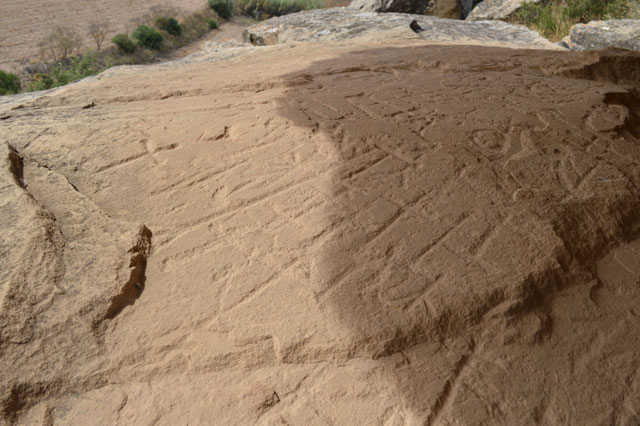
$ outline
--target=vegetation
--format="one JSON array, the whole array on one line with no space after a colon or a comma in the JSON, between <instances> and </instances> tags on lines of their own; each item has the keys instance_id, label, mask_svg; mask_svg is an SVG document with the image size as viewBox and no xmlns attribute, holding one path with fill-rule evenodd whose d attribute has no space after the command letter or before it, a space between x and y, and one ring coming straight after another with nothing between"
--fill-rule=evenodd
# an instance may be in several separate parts
<instances>
[{"instance_id":1,"label":"vegetation","mask_svg":"<svg viewBox=\"0 0 640 426\"><path fill-rule=\"evenodd\" d=\"M54 86L53 80L48 74L40 73L36 73L33 78L33 79L27 86L27 91L45 90Z\"/></svg>"},{"instance_id":2,"label":"vegetation","mask_svg":"<svg viewBox=\"0 0 640 426\"><path fill-rule=\"evenodd\" d=\"M175 18L171 17L158 17L155 22L157 28L165 31L171 35L176 36L180 36L182 33L182 27Z\"/></svg>"},{"instance_id":3,"label":"vegetation","mask_svg":"<svg viewBox=\"0 0 640 426\"><path fill-rule=\"evenodd\" d=\"M514 23L523 24L539 32L550 40L557 41L569 33L571 26L577 23L585 23L595 20L631 18L639 16L640 6L640 0L543 0L538 3L526 3L512 16L508 20Z\"/></svg>"},{"instance_id":4,"label":"vegetation","mask_svg":"<svg viewBox=\"0 0 640 426\"><path fill-rule=\"evenodd\" d=\"M145 48L156 50L160 50L163 41L163 37L157 30L145 25L141 25L133 32L132 37L138 40L139 45Z\"/></svg>"},{"instance_id":5,"label":"vegetation","mask_svg":"<svg viewBox=\"0 0 640 426\"><path fill-rule=\"evenodd\" d=\"M112 66L121 65L146 64L157 61L158 57L198 39L211 30L218 28L218 17L211 7L206 7L202 11L186 15L180 23L173 16L180 14L179 10L166 7L153 7L148 13L136 20L138 27L131 36L127 34L119 34L112 38L113 45L104 47L109 29L107 25L98 21L90 24L88 34L95 43L96 51L83 50L82 38L73 29L59 27L42 39L40 45L43 62L30 64L25 67L21 75L23 84L18 76L0 71L0 95L15 93L25 90L30 91L43 90L64 85L91 75L95 75ZM221 0L228 6L229 16L232 9L231 0Z\"/></svg>"},{"instance_id":6,"label":"vegetation","mask_svg":"<svg viewBox=\"0 0 640 426\"><path fill-rule=\"evenodd\" d=\"M67 61L62 62L52 68L48 74L40 73L35 75L33 81L27 87L27 91L42 90L65 85L80 79L97 74L106 68L99 63L96 54L89 51L84 54L85 55L72 57Z\"/></svg>"},{"instance_id":7,"label":"vegetation","mask_svg":"<svg viewBox=\"0 0 640 426\"><path fill-rule=\"evenodd\" d=\"M126 54L130 54L136 51L136 47L135 43L131 40L127 34L118 34L112 38L112 42L120 48L120 50Z\"/></svg>"},{"instance_id":8,"label":"vegetation","mask_svg":"<svg viewBox=\"0 0 640 426\"><path fill-rule=\"evenodd\" d=\"M18 76L14 74L5 72L0 70L0 95L14 94L20 92L21 88L21 84L20 80Z\"/></svg>"},{"instance_id":9,"label":"vegetation","mask_svg":"<svg viewBox=\"0 0 640 426\"><path fill-rule=\"evenodd\" d=\"M240 13L260 19L267 19L274 16L280 16L301 11L320 8L323 7L323 0L238 0L237 5Z\"/></svg>"},{"instance_id":10,"label":"vegetation","mask_svg":"<svg viewBox=\"0 0 640 426\"><path fill-rule=\"evenodd\" d=\"M211 9L215 11L220 17L226 20L230 19L232 15L233 11L233 4L231 0L208 0L209 5Z\"/></svg>"}]
</instances>

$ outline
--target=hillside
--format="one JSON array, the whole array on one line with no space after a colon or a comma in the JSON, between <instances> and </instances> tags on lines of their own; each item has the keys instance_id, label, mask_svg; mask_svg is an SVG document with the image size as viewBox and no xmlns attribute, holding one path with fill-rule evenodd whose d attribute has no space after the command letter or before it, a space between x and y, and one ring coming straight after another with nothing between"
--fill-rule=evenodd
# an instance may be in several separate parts
<instances>
[{"instance_id":1,"label":"hillside","mask_svg":"<svg viewBox=\"0 0 640 426\"><path fill-rule=\"evenodd\" d=\"M198 11L206 7L206 0L173 0L169 3L162 0L62 0L53 2L49 0L3 0L0 4L0 61L0 69L8 71L16 71L19 67L37 59L39 50L38 43L57 26L73 28L84 39L86 47L95 47L87 32L92 21L109 24L108 40L117 33L134 31L135 27L133 21L147 14L155 7L168 7L177 8L185 13Z\"/></svg>"}]
</instances>

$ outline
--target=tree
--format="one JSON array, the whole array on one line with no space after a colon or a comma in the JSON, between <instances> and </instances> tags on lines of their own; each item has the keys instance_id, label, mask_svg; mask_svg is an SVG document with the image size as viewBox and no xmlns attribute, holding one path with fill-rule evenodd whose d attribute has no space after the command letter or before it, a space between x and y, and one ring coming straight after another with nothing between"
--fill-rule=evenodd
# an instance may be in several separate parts
<instances>
[{"instance_id":1,"label":"tree","mask_svg":"<svg viewBox=\"0 0 640 426\"><path fill-rule=\"evenodd\" d=\"M97 50L100 51L102 44L105 40L109 31L109 27L108 23L104 22L99 22L97 21L90 24L88 33L95 42L97 47Z\"/></svg>"},{"instance_id":2,"label":"tree","mask_svg":"<svg viewBox=\"0 0 640 426\"><path fill-rule=\"evenodd\" d=\"M41 40L39 44L41 55L45 58L49 57L55 61L63 60L76 53L82 48L82 39L73 29L58 26Z\"/></svg>"}]
</instances>

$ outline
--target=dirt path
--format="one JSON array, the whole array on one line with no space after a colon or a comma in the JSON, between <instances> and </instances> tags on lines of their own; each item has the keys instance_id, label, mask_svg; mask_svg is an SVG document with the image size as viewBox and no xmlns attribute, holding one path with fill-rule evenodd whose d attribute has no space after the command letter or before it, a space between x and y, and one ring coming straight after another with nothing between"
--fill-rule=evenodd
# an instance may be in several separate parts
<instances>
[{"instance_id":1,"label":"dirt path","mask_svg":"<svg viewBox=\"0 0 640 426\"><path fill-rule=\"evenodd\" d=\"M236 17L231 20L221 23L219 29L211 31L202 38L162 56L160 59L163 61L178 59L189 55L195 53L201 49L203 45L209 42L243 41L242 35L245 29L257 21L251 19L246 17Z\"/></svg>"}]
</instances>

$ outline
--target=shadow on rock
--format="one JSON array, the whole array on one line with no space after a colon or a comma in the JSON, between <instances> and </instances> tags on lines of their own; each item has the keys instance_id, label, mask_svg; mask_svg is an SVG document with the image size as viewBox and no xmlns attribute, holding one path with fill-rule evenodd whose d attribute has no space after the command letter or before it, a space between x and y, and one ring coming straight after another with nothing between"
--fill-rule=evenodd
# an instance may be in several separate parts
<instances>
[{"instance_id":1,"label":"shadow on rock","mask_svg":"<svg viewBox=\"0 0 640 426\"><path fill-rule=\"evenodd\" d=\"M588 396L582 391L559 397L579 385L608 386L608 378L574 378L576 353L597 334L599 311L589 300L590 289L598 285L597 262L618 240L631 238L638 217L640 176L637 130L628 128L637 113L624 105L636 105L635 94L622 78L593 82L594 67L599 54L515 50L472 46L424 46L398 49L369 50L315 63L313 67L285 77L291 83L286 97L278 100L282 115L311 134L321 133L328 146L314 146L328 156L326 228L318 238L320 249L309 273L318 303L336 316L349 333L334 353L338 361L362 356L379 360L408 406L401 420L406 423L521 424L599 418L612 410L604 405L586 403ZM626 56L624 64L640 65L640 54L613 53ZM580 316L584 329L572 333L572 318ZM602 354L584 361L589 365L600 363ZM621 350L634 351L619 340ZM610 308L607 321L617 318ZM638 338L637 327L628 334Z\"/></svg>"}]
</instances>

